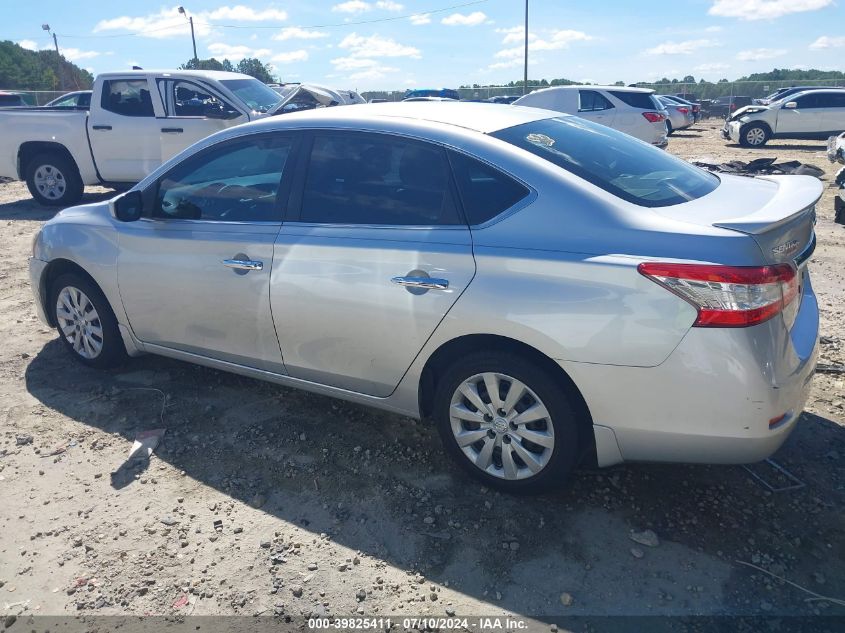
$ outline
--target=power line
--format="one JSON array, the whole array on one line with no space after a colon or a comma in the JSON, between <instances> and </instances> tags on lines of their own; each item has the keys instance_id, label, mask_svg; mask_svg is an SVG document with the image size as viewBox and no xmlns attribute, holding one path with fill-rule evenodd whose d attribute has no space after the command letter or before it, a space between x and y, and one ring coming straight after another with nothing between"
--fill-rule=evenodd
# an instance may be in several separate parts
<instances>
[{"instance_id":1,"label":"power line","mask_svg":"<svg viewBox=\"0 0 845 633\"><path fill-rule=\"evenodd\" d=\"M366 20L322 24L302 25L281 24L271 25L245 25L223 24L195 21L195 25L201 25L213 28L223 28L247 30L266 29L279 29L295 27L303 30L345 27L388 22L441 13L461 8L485 3L490 0L474 0L470 1L433 10ZM142 37L148 34L181 27L186 23L180 21L169 25L147 30L127 33L100 35L84 35L58 34L62 37L78 39L98 39L128 37Z\"/></svg>"}]
</instances>

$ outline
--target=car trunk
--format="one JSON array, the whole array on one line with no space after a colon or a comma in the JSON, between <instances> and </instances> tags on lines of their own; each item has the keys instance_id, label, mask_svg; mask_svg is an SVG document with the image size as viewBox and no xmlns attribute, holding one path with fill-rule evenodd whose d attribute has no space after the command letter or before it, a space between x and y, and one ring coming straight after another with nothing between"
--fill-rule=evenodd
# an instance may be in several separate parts
<instances>
[{"instance_id":1,"label":"car trunk","mask_svg":"<svg viewBox=\"0 0 845 633\"><path fill-rule=\"evenodd\" d=\"M752 178L720 174L722 184L710 194L688 203L655 209L660 214L678 221L733 230L750 236L760 247L765 264L792 262L801 265L809 256L814 238L815 206L823 191L821 182L817 178L806 176L769 176Z\"/></svg>"}]
</instances>

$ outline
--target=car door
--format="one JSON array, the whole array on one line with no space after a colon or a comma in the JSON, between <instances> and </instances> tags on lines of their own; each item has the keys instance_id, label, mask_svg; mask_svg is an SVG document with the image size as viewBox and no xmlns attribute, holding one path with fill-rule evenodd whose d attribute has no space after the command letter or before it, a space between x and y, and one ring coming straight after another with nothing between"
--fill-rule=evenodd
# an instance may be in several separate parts
<instances>
[{"instance_id":1,"label":"car door","mask_svg":"<svg viewBox=\"0 0 845 633\"><path fill-rule=\"evenodd\" d=\"M111 78L102 82L100 107L92 110L88 123L90 144L98 171L103 180L113 182L138 182L161 164L157 115L161 115L161 105L150 90L155 90L146 77L136 75L123 78Z\"/></svg>"},{"instance_id":2,"label":"car door","mask_svg":"<svg viewBox=\"0 0 845 633\"><path fill-rule=\"evenodd\" d=\"M288 176L296 141L292 135L269 133L238 137L206 149L176 165L144 191L145 217L138 221L119 225L118 282L123 303L134 335L145 344L181 351L282 374L284 367L270 312L269 287L275 241L282 220L282 201L287 199Z\"/></svg>"},{"instance_id":3,"label":"car door","mask_svg":"<svg viewBox=\"0 0 845 633\"><path fill-rule=\"evenodd\" d=\"M271 309L289 375L302 379L381 397L389 395L432 333L473 278L475 269L469 229L459 213L450 167L443 147L397 136L362 132L314 131L298 175L289 218L285 222L276 242L271 279Z\"/></svg>"},{"instance_id":4,"label":"car door","mask_svg":"<svg viewBox=\"0 0 845 633\"><path fill-rule=\"evenodd\" d=\"M800 135L820 133L824 126L824 117L825 111L817 93L802 94L796 98L789 97L782 104L778 112L776 134L795 134ZM786 106L795 102L795 108Z\"/></svg>"},{"instance_id":5,"label":"car door","mask_svg":"<svg viewBox=\"0 0 845 633\"><path fill-rule=\"evenodd\" d=\"M579 100L578 109L578 116L612 128L613 126L615 114L615 109L612 103L599 92L594 90L587 90L579 89L578 96Z\"/></svg>"},{"instance_id":6,"label":"car door","mask_svg":"<svg viewBox=\"0 0 845 633\"><path fill-rule=\"evenodd\" d=\"M249 117L211 89L192 81L167 78L157 79L157 87L163 103L165 117L159 120L161 159L164 162L196 142L216 132L248 121Z\"/></svg>"},{"instance_id":7,"label":"car door","mask_svg":"<svg viewBox=\"0 0 845 633\"><path fill-rule=\"evenodd\" d=\"M836 135L845 130L845 90L841 91L826 93L826 105L824 119L824 126L822 131L830 135Z\"/></svg>"}]
</instances>

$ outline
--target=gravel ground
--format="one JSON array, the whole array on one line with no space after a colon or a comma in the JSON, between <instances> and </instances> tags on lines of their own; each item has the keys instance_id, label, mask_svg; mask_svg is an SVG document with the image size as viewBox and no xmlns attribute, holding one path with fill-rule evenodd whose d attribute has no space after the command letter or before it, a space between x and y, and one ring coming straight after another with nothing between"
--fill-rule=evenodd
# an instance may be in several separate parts
<instances>
[{"instance_id":1,"label":"gravel ground","mask_svg":"<svg viewBox=\"0 0 845 633\"><path fill-rule=\"evenodd\" d=\"M845 609L772 577L777 575L823 596L845 599L845 375L817 374L806 414L775 459L806 485L799 489L770 493L741 467L630 464L601 471L579 471L565 491L541 498L511 498L468 481L443 455L434 429L423 423L167 359L144 356L114 373L100 373L74 364L51 331L36 320L25 268L32 234L53 212L33 204L23 183L0 184L0 413L4 417L0 444L0 601L2 616L38 614L278 614L525 615L544 625L561 615L845 615ZM835 166L827 162L821 142L778 141L761 150L744 150L720 140L714 120L673 136L668 150L685 158L716 162L765 156L801 160L825 169L826 192L819 206L818 247L811 266L822 311L822 362L845 362L845 229L832 223ZM120 469L139 430L166 427L165 437L147 467ZM87 199L102 199L109 191L89 189ZM758 464L758 472L775 481L776 473Z\"/></svg>"}]
</instances>

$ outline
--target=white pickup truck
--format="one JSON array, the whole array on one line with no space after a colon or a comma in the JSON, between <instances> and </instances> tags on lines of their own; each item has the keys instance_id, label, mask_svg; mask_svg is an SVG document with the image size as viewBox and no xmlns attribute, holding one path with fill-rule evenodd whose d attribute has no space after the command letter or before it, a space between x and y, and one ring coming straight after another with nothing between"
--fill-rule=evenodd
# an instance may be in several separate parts
<instances>
[{"instance_id":1,"label":"white pickup truck","mask_svg":"<svg viewBox=\"0 0 845 633\"><path fill-rule=\"evenodd\" d=\"M12 108L0 110L0 176L25 180L33 197L44 205L67 206L79 202L85 185L128 186L141 180L162 163L192 144L219 130L273 114L286 100L275 91L251 76L228 72L176 70L172 71L131 71L100 74L95 81L90 109Z\"/></svg>"}]
</instances>

